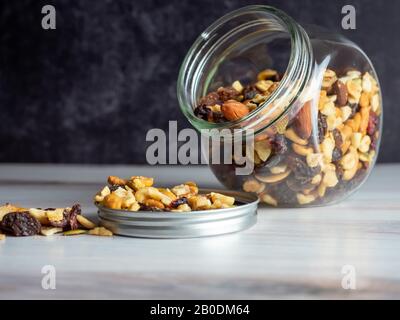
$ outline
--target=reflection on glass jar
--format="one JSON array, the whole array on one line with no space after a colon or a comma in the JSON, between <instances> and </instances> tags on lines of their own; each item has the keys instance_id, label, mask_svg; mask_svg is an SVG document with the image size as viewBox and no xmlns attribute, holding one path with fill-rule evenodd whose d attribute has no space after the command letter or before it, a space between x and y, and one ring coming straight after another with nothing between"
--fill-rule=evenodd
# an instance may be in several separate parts
<instances>
[{"instance_id":1,"label":"reflection on glass jar","mask_svg":"<svg viewBox=\"0 0 400 320\"><path fill-rule=\"evenodd\" d=\"M254 162L254 169L249 176L236 175L235 164L210 164L215 175L226 187L258 193L262 201L270 205L291 207L327 204L343 199L360 186L372 169L378 153L382 122L382 99L378 80L370 60L358 46L341 36L314 27L303 28L283 12L267 6L249 6L230 13L217 21L201 34L190 50L183 63L178 82L178 97L182 111L196 129L254 130L255 136L252 147L243 151L248 159Z\"/></svg>"}]
</instances>

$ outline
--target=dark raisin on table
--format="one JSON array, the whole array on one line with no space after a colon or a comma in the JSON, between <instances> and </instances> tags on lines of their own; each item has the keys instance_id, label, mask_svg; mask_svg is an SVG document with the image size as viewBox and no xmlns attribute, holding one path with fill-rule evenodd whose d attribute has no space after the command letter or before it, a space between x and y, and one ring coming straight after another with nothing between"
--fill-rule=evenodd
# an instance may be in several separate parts
<instances>
[{"instance_id":1,"label":"dark raisin on table","mask_svg":"<svg viewBox=\"0 0 400 320\"><path fill-rule=\"evenodd\" d=\"M68 224L69 228L72 230L78 229L79 225L79 224L77 220L77 215L81 215L81 206L78 204L74 204L70 210L69 211L67 216Z\"/></svg>"},{"instance_id":2,"label":"dark raisin on table","mask_svg":"<svg viewBox=\"0 0 400 320\"><path fill-rule=\"evenodd\" d=\"M41 225L39 221L35 218L28 213L30 212L12 212L5 215L2 220L0 224L0 229L4 232L16 236L30 236L35 235L40 233L41 229Z\"/></svg>"}]
</instances>

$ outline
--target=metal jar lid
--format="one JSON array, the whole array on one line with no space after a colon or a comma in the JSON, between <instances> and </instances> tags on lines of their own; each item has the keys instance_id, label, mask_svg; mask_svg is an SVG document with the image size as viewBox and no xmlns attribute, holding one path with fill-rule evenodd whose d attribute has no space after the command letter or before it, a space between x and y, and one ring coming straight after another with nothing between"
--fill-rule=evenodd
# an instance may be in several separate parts
<instances>
[{"instance_id":1,"label":"metal jar lid","mask_svg":"<svg viewBox=\"0 0 400 320\"><path fill-rule=\"evenodd\" d=\"M100 224L110 230L115 234L134 237L155 238L186 238L211 236L237 232L248 228L255 224L257 220L257 210L258 198L256 195L242 192L232 191L226 191L207 189L201 189L200 193L204 194L212 192L218 192L235 198L238 205L232 208L196 211L180 213L174 212L159 212L141 211L135 212L111 209L98 205Z\"/></svg>"}]
</instances>

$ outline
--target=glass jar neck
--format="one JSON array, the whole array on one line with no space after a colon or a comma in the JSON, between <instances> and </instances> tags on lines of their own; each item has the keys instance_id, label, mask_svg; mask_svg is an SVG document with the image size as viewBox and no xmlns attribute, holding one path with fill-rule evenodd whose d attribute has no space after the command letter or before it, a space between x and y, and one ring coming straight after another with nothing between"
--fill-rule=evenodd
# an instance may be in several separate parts
<instances>
[{"instance_id":1,"label":"glass jar neck","mask_svg":"<svg viewBox=\"0 0 400 320\"><path fill-rule=\"evenodd\" d=\"M290 110L291 105L303 95L311 77L314 62L310 40L303 28L290 17L280 10L267 6L254 5L245 7L228 14L218 20L203 32L193 45L185 58L180 70L178 82L178 99L182 111L194 127L199 130L206 129L233 129L244 130L253 129L256 133L271 125ZM262 105L245 117L234 122L216 123L210 123L195 116L193 111L200 97L206 94L209 90L209 86L218 67L225 57L225 51L221 47L232 47L238 42L243 43L249 39L249 31L258 28L257 32L286 32L290 39L290 55L286 70L277 88L266 100Z\"/></svg>"}]
</instances>

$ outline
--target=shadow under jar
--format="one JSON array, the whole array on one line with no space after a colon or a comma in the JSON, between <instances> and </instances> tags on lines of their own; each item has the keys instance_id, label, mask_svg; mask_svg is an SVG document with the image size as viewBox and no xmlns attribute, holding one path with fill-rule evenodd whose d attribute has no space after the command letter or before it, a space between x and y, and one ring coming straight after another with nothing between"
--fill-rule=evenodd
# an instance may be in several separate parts
<instances>
[{"instance_id":1,"label":"shadow under jar","mask_svg":"<svg viewBox=\"0 0 400 320\"><path fill-rule=\"evenodd\" d=\"M178 96L181 109L187 118L197 130L212 129L210 136L227 129L245 134L251 130L255 133L250 148L243 145L243 153L255 166L249 175L238 175L234 154L231 155L231 163L214 164L210 162L211 169L219 180L228 188L258 193L261 201L273 206L290 207L322 205L342 200L354 191L366 180L377 158L382 127L382 102L379 83L373 67L367 56L357 45L340 35L327 32L315 27L303 28L283 12L269 6L248 6L230 13L219 19L200 35L188 53L182 65L178 81Z\"/></svg>"}]
</instances>

